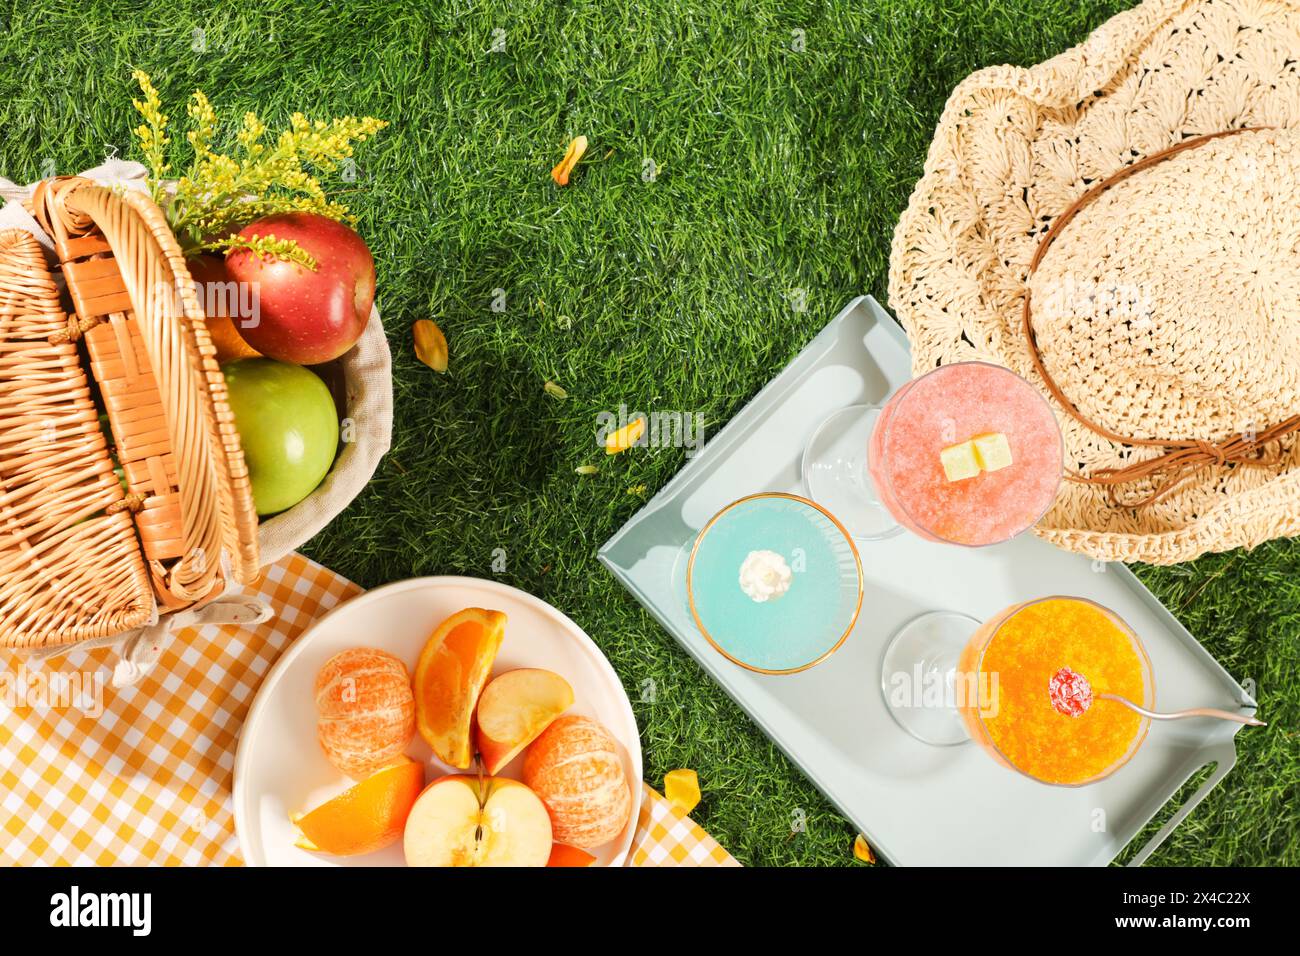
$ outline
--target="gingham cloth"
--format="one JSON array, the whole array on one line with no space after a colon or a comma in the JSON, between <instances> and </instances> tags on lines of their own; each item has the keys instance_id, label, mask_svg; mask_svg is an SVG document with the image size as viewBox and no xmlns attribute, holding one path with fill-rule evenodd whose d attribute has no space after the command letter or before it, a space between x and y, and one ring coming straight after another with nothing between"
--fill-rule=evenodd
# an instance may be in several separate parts
<instances>
[{"instance_id":1,"label":"gingham cloth","mask_svg":"<svg viewBox=\"0 0 1300 956\"><path fill-rule=\"evenodd\" d=\"M209 625L172 636L155 670L136 685L116 691L108 684L112 649L76 650L62 657L34 665L12 651L0 649L0 861L4 865L242 865L234 829L231 787L237 736L259 683L280 653L315 620L341 602L362 592L358 586L300 555L293 553L269 567L251 591L274 606L274 615L252 631ZM706 833L647 786L630 865L708 865L736 863Z\"/></svg>"},{"instance_id":2,"label":"gingham cloth","mask_svg":"<svg viewBox=\"0 0 1300 956\"><path fill-rule=\"evenodd\" d=\"M637 829L626 865L641 867L705 867L720 866L739 867L739 863L706 832L679 808L671 803L648 784L644 784L642 805Z\"/></svg>"}]
</instances>

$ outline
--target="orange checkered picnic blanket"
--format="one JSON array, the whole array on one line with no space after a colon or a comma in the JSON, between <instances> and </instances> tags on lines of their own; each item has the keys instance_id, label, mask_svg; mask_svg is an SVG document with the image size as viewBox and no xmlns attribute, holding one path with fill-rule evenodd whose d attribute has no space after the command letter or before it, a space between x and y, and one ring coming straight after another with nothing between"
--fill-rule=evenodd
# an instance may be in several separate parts
<instances>
[{"instance_id":1,"label":"orange checkered picnic blanket","mask_svg":"<svg viewBox=\"0 0 1300 956\"><path fill-rule=\"evenodd\" d=\"M242 861L234 828L231 788L237 736L260 682L281 652L315 620L362 589L296 553L267 568L250 591L273 606L271 619L249 631L233 625L208 625L172 635L156 668L136 684L116 691L110 684L112 649L80 650L38 664L0 648L0 864L240 865ZM700 828L647 786L630 865L735 865L735 861Z\"/></svg>"}]
</instances>

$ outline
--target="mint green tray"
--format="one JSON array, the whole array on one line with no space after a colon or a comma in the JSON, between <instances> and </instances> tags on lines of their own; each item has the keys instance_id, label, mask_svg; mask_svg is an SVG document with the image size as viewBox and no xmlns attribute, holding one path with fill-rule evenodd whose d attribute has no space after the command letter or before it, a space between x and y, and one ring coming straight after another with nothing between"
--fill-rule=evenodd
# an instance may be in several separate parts
<instances>
[{"instance_id":1,"label":"mint green tray","mask_svg":"<svg viewBox=\"0 0 1300 956\"><path fill-rule=\"evenodd\" d=\"M749 672L725 659L703 639L673 589L673 567L680 550L721 506L760 490L802 493L801 452L811 430L831 412L848 404L879 402L910 376L906 340L896 322L870 297L855 299L689 463L598 552L601 561L891 863L903 865L1103 865L1111 861L1197 770L1213 763L1214 770L1135 856L1140 865L1233 767L1237 726L1205 719L1153 724L1145 744L1129 764L1101 783L1074 789L1043 786L997 765L973 746L928 747L897 728L880 697L878 673L885 642L899 625L925 610L944 608L985 618L1017 600L1056 592L1089 597L1116 611L1141 634L1154 667L1157 707L1168 710L1202 705L1253 712L1256 702L1122 564L1102 564L1062 551L1029 535L990 549L954 548L903 535L881 542L859 542L867 590L857 627L830 660L799 674L770 676Z\"/></svg>"}]
</instances>

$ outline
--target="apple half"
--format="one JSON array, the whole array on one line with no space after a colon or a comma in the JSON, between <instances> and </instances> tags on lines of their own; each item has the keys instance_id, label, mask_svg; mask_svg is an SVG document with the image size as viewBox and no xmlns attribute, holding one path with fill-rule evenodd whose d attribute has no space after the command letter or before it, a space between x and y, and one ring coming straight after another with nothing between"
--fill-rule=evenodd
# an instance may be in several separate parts
<instances>
[{"instance_id":1,"label":"apple half","mask_svg":"<svg viewBox=\"0 0 1300 956\"><path fill-rule=\"evenodd\" d=\"M450 775L439 778L425 788L409 811L403 835L404 858L409 866L434 867L546 867L552 851L552 836L549 815L541 800L524 784L508 778Z\"/></svg>"},{"instance_id":2,"label":"apple half","mask_svg":"<svg viewBox=\"0 0 1300 956\"><path fill-rule=\"evenodd\" d=\"M502 673L490 682L479 697L476 718L476 744L488 774L496 775L575 701L573 689L562 676L544 669L522 668Z\"/></svg>"}]
</instances>

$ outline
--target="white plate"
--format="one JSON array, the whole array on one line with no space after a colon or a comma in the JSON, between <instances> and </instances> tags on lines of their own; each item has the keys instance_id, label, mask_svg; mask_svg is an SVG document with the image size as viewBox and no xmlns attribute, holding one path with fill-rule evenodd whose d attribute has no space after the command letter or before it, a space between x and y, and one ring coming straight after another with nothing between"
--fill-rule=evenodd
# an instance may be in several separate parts
<instances>
[{"instance_id":1,"label":"white plate","mask_svg":"<svg viewBox=\"0 0 1300 956\"><path fill-rule=\"evenodd\" d=\"M296 834L288 814L310 808L352 784L326 760L317 742L313 688L317 671L333 654L357 646L381 648L401 658L412 671L425 642L439 623L462 608L475 606L503 611L507 616L505 636L493 669L494 674L518 667L543 667L564 676L574 688L575 702L567 713L588 716L602 723L618 741L633 795L631 819L618 839L594 851L598 865L619 866L626 859L639 815L642 779L639 734L628 698L614 670L592 640L566 616L532 595L496 582L464 577L429 577L398 582L367 592L329 613L298 638L277 661L261 685L241 732L235 761L233 795L236 830L246 864L261 866L382 866L403 864L401 842L372 854L341 859L294 848ZM425 763L427 781L453 770L438 762L418 734L406 752ZM522 754L502 771L505 776L520 777Z\"/></svg>"}]
</instances>

